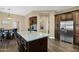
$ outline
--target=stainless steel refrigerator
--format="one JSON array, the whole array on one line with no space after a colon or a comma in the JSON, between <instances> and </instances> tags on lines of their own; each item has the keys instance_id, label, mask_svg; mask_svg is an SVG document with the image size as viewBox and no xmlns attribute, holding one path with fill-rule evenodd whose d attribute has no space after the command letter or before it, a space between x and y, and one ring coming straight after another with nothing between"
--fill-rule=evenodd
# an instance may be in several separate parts
<instances>
[{"instance_id":1,"label":"stainless steel refrigerator","mask_svg":"<svg viewBox=\"0 0 79 59\"><path fill-rule=\"evenodd\" d=\"M72 21L61 21L60 24L60 40L63 41L68 42L73 44L74 34L74 22Z\"/></svg>"}]
</instances>

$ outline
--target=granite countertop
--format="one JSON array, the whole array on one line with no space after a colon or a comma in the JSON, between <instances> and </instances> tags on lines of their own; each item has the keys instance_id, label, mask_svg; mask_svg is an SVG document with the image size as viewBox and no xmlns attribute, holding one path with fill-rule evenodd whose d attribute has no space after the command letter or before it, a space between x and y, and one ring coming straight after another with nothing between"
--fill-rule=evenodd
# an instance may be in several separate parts
<instances>
[{"instance_id":1,"label":"granite countertop","mask_svg":"<svg viewBox=\"0 0 79 59\"><path fill-rule=\"evenodd\" d=\"M27 42L34 40L37 40L41 38L48 37L49 35L49 34L38 32L34 32L22 31L23 32L18 32L18 34L22 36Z\"/></svg>"}]
</instances>

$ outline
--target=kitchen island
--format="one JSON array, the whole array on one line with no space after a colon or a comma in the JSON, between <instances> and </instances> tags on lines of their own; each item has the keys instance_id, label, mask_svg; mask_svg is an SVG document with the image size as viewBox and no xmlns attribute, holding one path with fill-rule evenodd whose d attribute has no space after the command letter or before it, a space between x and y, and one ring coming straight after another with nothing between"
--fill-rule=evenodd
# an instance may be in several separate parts
<instances>
[{"instance_id":1,"label":"kitchen island","mask_svg":"<svg viewBox=\"0 0 79 59\"><path fill-rule=\"evenodd\" d=\"M36 32L30 32L22 31L24 32L19 32L18 31L17 36L20 40L21 44L19 45L23 45L20 47L20 51L33 52L47 52L47 46L48 34L44 33Z\"/></svg>"}]
</instances>

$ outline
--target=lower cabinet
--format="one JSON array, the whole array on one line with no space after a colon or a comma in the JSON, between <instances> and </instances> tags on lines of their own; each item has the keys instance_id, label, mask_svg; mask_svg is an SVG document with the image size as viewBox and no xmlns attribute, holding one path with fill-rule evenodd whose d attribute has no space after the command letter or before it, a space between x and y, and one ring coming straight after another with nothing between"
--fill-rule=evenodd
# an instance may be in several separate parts
<instances>
[{"instance_id":1,"label":"lower cabinet","mask_svg":"<svg viewBox=\"0 0 79 59\"><path fill-rule=\"evenodd\" d=\"M47 52L47 37L43 38L37 40L31 41L27 43L27 52Z\"/></svg>"},{"instance_id":2,"label":"lower cabinet","mask_svg":"<svg viewBox=\"0 0 79 59\"><path fill-rule=\"evenodd\" d=\"M73 42L77 45L79 45L79 33L76 33L75 38L75 42Z\"/></svg>"},{"instance_id":3,"label":"lower cabinet","mask_svg":"<svg viewBox=\"0 0 79 59\"><path fill-rule=\"evenodd\" d=\"M55 30L55 38L56 40L60 40L60 30Z\"/></svg>"}]
</instances>

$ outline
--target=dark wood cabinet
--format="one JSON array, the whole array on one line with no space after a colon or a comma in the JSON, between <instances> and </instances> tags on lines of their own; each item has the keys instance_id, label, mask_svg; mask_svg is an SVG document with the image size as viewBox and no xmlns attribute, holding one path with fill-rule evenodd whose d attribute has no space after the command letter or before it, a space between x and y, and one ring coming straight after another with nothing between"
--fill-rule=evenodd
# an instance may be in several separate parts
<instances>
[{"instance_id":1,"label":"dark wood cabinet","mask_svg":"<svg viewBox=\"0 0 79 59\"><path fill-rule=\"evenodd\" d=\"M37 16L34 16L29 18L30 26L34 24L37 24Z\"/></svg>"},{"instance_id":2,"label":"dark wood cabinet","mask_svg":"<svg viewBox=\"0 0 79 59\"><path fill-rule=\"evenodd\" d=\"M66 21L73 20L74 22L74 44L79 45L79 10L75 10L77 11L66 12L68 13L57 14L55 17L55 24L56 22L55 26L56 24L55 28L56 26L55 33L55 37L56 39L60 39L60 36L59 38L60 34L59 31L60 33L59 29L60 25L59 22L62 21Z\"/></svg>"},{"instance_id":3,"label":"dark wood cabinet","mask_svg":"<svg viewBox=\"0 0 79 59\"><path fill-rule=\"evenodd\" d=\"M74 44L79 45L79 34L77 32L75 36L75 40Z\"/></svg>"},{"instance_id":4,"label":"dark wood cabinet","mask_svg":"<svg viewBox=\"0 0 79 59\"><path fill-rule=\"evenodd\" d=\"M60 30L55 30L55 38L56 40L60 40Z\"/></svg>"},{"instance_id":5,"label":"dark wood cabinet","mask_svg":"<svg viewBox=\"0 0 79 59\"><path fill-rule=\"evenodd\" d=\"M27 30L31 31L29 30L36 31L37 31L37 16L32 16L34 17L30 17L29 20L29 29Z\"/></svg>"},{"instance_id":6,"label":"dark wood cabinet","mask_svg":"<svg viewBox=\"0 0 79 59\"><path fill-rule=\"evenodd\" d=\"M74 11L76 12L73 12L75 23L77 25L79 25L79 11Z\"/></svg>"},{"instance_id":7,"label":"dark wood cabinet","mask_svg":"<svg viewBox=\"0 0 79 59\"><path fill-rule=\"evenodd\" d=\"M71 12L67 12L69 13L64 13L59 15L60 17L60 21L64 21L73 20L73 13Z\"/></svg>"},{"instance_id":8,"label":"dark wood cabinet","mask_svg":"<svg viewBox=\"0 0 79 59\"><path fill-rule=\"evenodd\" d=\"M73 13L71 12L67 13L66 14L66 20L73 20Z\"/></svg>"},{"instance_id":9,"label":"dark wood cabinet","mask_svg":"<svg viewBox=\"0 0 79 59\"><path fill-rule=\"evenodd\" d=\"M55 38L56 40L60 40L60 15L55 15Z\"/></svg>"},{"instance_id":10,"label":"dark wood cabinet","mask_svg":"<svg viewBox=\"0 0 79 59\"><path fill-rule=\"evenodd\" d=\"M60 14L60 19L61 21L65 21L66 19L66 14Z\"/></svg>"},{"instance_id":11,"label":"dark wood cabinet","mask_svg":"<svg viewBox=\"0 0 79 59\"><path fill-rule=\"evenodd\" d=\"M47 52L47 37L46 37L36 40L28 42L27 43L27 52Z\"/></svg>"},{"instance_id":12,"label":"dark wood cabinet","mask_svg":"<svg viewBox=\"0 0 79 59\"><path fill-rule=\"evenodd\" d=\"M74 11L73 14L75 23L74 27L75 25L75 34L74 32L75 35L74 44L79 45L79 11Z\"/></svg>"}]
</instances>

